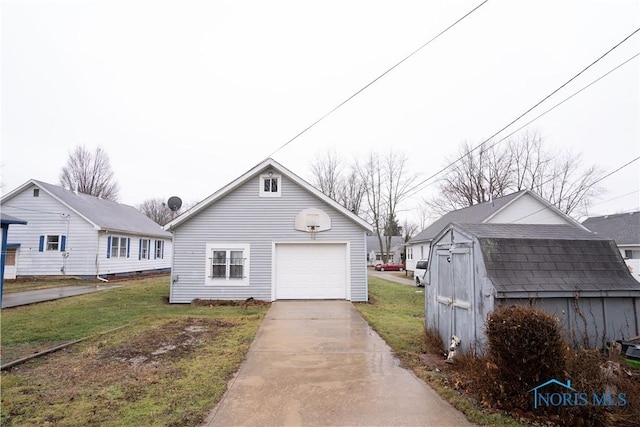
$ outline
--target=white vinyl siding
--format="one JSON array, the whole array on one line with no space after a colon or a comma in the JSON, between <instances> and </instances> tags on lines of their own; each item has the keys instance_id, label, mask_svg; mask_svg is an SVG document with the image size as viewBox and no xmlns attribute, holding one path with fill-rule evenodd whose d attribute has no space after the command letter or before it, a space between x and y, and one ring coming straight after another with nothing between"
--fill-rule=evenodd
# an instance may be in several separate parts
<instances>
[{"instance_id":1,"label":"white vinyl siding","mask_svg":"<svg viewBox=\"0 0 640 427\"><path fill-rule=\"evenodd\" d=\"M162 269L169 269L171 265L172 247L170 238L165 239L151 236L149 238L164 242L164 258L142 262L138 260L137 242L140 236L122 234L122 238L131 239L130 257L112 258L107 255L108 244L107 239L113 235L95 229L93 225L41 189L37 198L32 195L37 188L32 186L3 203L2 208L3 212L27 221L28 225L11 226L7 235L8 243L20 244L16 268L16 276L50 276L69 275L83 277L94 277L100 275ZM58 250L46 250L46 236L58 236Z\"/></svg>"},{"instance_id":2,"label":"white vinyl siding","mask_svg":"<svg viewBox=\"0 0 640 427\"><path fill-rule=\"evenodd\" d=\"M574 225L569 220L564 218L555 211L546 206L532 196L525 194L508 205L492 217L482 222L493 223L509 223L532 224L565 224Z\"/></svg>"},{"instance_id":3,"label":"white vinyl siding","mask_svg":"<svg viewBox=\"0 0 640 427\"><path fill-rule=\"evenodd\" d=\"M260 175L256 175L216 202L177 227L174 233L174 258L170 301L174 303L189 303L196 298L207 299L241 299L252 298L268 301L272 300L273 246L275 242L312 242L309 233L294 230L295 216L304 209L312 207L324 210L331 218L332 230L317 233L315 242L350 242L348 260L351 267L349 281L352 301L367 301L367 279L365 245L365 230L358 224L282 174L280 180L281 197L260 197L255 188L261 182ZM214 286L207 285L207 245L212 242L248 244L252 250L247 274L251 277L249 286L218 285Z\"/></svg>"}]
</instances>

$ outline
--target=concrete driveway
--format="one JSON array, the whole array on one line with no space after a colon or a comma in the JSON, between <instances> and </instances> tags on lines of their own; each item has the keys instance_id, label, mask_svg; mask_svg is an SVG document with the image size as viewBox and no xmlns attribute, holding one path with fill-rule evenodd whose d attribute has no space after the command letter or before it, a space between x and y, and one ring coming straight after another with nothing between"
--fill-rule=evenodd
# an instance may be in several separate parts
<instances>
[{"instance_id":1,"label":"concrete driveway","mask_svg":"<svg viewBox=\"0 0 640 427\"><path fill-rule=\"evenodd\" d=\"M413 374L401 367L384 341L372 330L349 301L276 301L272 305L260 327L246 359L223 398L206 420L206 426L468 426L466 419Z\"/></svg>"}]
</instances>

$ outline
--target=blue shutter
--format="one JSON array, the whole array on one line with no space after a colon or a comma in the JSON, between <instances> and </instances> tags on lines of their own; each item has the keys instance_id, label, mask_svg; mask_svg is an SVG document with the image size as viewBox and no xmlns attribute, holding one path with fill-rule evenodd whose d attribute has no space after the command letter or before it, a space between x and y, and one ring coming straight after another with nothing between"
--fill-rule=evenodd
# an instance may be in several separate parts
<instances>
[{"instance_id":1,"label":"blue shutter","mask_svg":"<svg viewBox=\"0 0 640 427\"><path fill-rule=\"evenodd\" d=\"M64 252L66 248L66 236L62 235L64 236L61 236L60 251L60 252Z\"/></svg>"},{"instance_id":2,"label":"blue shutter","mask_svg":"<svg viewBox=\"0 0 640 427\"><path fill-rule=\"evenodd\" d=\"M138 259L141 260L142 243L142 239L139 239L139 254Z\"/></svg>"},{"instance_id":3,"label":"blue shutter","mask_svg":"<svg viewBox=\"0 0 640 427\"><path fill-rule=\"evenodd\" d=\"M107 241L107 258L110 258L111 256L111 246L112 242L111 240L111 236L108 236Z\"/></svg>"},{"instance_id":4,"label":"blue shutter","mask_svg":"<svg viewBox=\"0 0 640 427\"><path fill-rule=\"evenodd\" d=\"M39 252L43 252L44 250L44 244L45 236L43 235L42 234L39 238Z\"/></svg>"},{"instance_id":5,"label":"blue shutter","mask_svg":"<svg viewBox=\"0 0 640 427\"><path fill-rule=\"evenodd\" d=\"M128 238L127 241L127 258L131 257L130 256L130 238Z\"/></svg>"}]
</instances>

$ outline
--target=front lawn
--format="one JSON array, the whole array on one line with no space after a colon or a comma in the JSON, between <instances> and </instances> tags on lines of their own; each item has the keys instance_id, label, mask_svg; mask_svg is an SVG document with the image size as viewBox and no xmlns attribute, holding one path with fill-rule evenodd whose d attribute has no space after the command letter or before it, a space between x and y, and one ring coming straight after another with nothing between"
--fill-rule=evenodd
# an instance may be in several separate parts
<instances>
[{"instance_id":1,"label":"front lawn","mask_svg":"<svg viewBox=\"0 0 640 427\"><path fill-rule=\"evenodd\" d=\"M58 352L21 364L2 372L2 426L54 424L64 426L92 425L109 426L195 426L200 424L225 391L227 383L241 364L269 305L253 301L237 305L171 305L167 303L169 276L119 282L121 288L28 306L2 310L2 364L30 353L86 337L90 338Z\"/></svg>"}]
</instances>

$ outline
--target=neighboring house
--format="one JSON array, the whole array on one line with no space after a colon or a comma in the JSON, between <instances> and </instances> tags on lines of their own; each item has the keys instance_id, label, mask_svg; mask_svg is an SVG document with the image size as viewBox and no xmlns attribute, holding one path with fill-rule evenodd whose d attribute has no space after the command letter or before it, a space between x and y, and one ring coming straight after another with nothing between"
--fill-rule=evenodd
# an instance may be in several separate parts
<instances>
[{"instance_id":1,"label":"neighboring house","mask_svg":"<svg viewBox=\"0 0 640 427\"><path fill-rule=\"evenodd\" d=\"M615 214L596 217L589 217L581 224L598 235L605 238L614 240L622 256L629 267L633 277L640 282L640 212L630 212L632 213Z\"/></svg>"},{"instance_id":2,"label":"neighboring house","mask_svg":"<svg viewBox=\"0 0 640 427\"><path fill-rule=\"evenodd\" d=\"M428 259L431 242L449 223L506 223L529 224L567 224L576 226L581 229L586 229L582 225L559 210L537 194L529 190L523 190L509 195L494 199L490 201L447 213L407 242L406 255L406 270L413 272L416 262L422 259Z\"/></svg>"},{"instance_id":3,"label":"neighboring house","mask_svg":"<svg viewBox=\"0 0 640 427\"><path fill-rule=\"evenodd\" d=\"M485 341L484 330L487 315L498 306L519 304L536 306L560 318L570 344L588 347L604 347L608 340L627 339L640 334L640 284L632 278L613 241L598 236L588 231L568 225L524 224L461 224L451 223L433 239L425 290L425 327L437 330L444 343L448 343L454 335L461 339L460 349L468 349Z\"/></svg>"},{"instance_id":4,"label":"neighboring house","mask_svg":"<svg viewBox=\"0 0 640 427\"><path fill-rule=\"evenodd\" d=\"M367 266L373 266L383 263L383 255L377 235L367 235ZM402 256L402 252L404 248L404 239L400 236L391 236L391 246L387 263L400 263L403 261ZM384 240L387 237L383 237Z\"/></svg>"},{"instance_id":5,"label":"neighboring house","mask_svg":"<svg viewBox=\"0 0 640 427\"><path fill-rule=\"evenodd\" d=\"M171 303L189 303L195 299L212 299L237 300L251 298L268 301L283 299L344 299L354 301L367 301L366 234L372 231L371 225L318 190L272 159L267 159L250 170L165 226L173 233L174 253L170 299Z\"/></svg>"},{"instance_id":6,"label":"neighboring house","mask_svg":"<svg viewBox=\"0 0 640 427\"><path fill-rule=\"evenodd\" d=\"M15 276L75 276L89 278L154 271L169 271L172 254L171 234L134 207L67 190L61 187L35 180L30 180L0 199L3 213L18 216L29 223L23 227L11 227L8 233L8 247L15 250Z\"/></svg>"}]
</instances>

